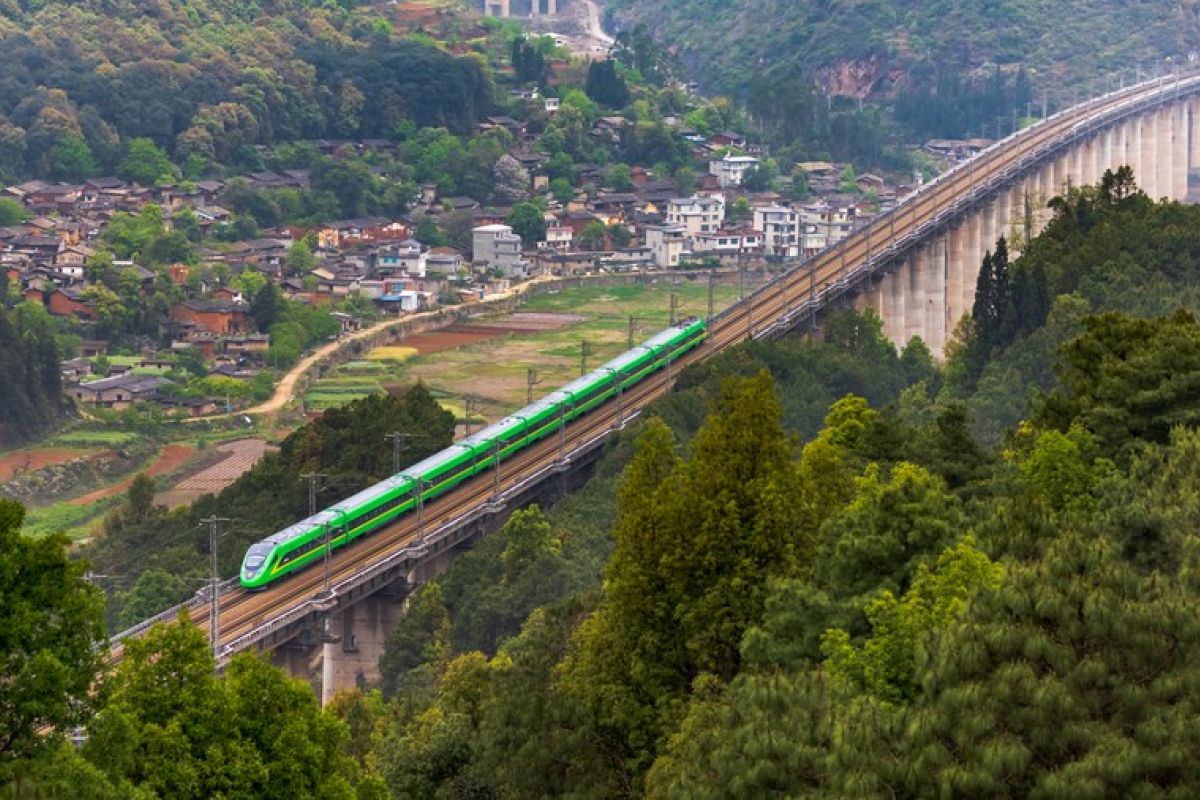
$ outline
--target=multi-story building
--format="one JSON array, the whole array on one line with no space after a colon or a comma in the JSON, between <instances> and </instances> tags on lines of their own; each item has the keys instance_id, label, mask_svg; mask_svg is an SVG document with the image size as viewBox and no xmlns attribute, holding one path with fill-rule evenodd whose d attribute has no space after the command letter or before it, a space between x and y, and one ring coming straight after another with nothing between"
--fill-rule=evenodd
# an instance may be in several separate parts
<instances>
[{"instance_id":1,"label":"multi-story building","mask_svg":"<svg viewBox=\"0 0 1200 800\"><path fill-rule=\"evenodd\" d=\"M714 257L726 264L734 264L740 258L761 256L763 252L763 235L760 231L749 228L742 228L734 230L723 229L693 237L692 250L697 256Z\"/></svg>"},{"instance_id":2,"label":"multi-story building","mask_svg":"<svg viewBox=\"0 0 1200 800\"><path fill-rule=\"evenodd\" d=\"M689 235L694 237L716 231L721 228L725 213L725 203L722 195L694 195L686 198L675 198L668 201L665 221L669 225L682 225Z\"/></svg>"},{"instance_id":3,"label":"multi-story building","mask_svg":"<svg viewBox=\"0 0 1200 800\"><path fill-rule=\"evenodd\" d=\"M522 241L520 236L514 233L511 225L493 224L473 228L474 261L490 269L498 269L507 277L525 277L528 271L528 262L522 258Z\"/></svg>"},{"instance_id":4,"label":"multi-story building","mask_svg":"<svg viewBox=\"0 0 1200 800\"><path fill-rule=\"evenodd\" d=\"M767 257L781 259L798 257L800 253L800 229L799 214L795 209L778 205L760 206L754 209L754 229L763 232L764 253Z\"/></svg>"},{"instance_id":5,"label":"multi-story building","mask_svg":"<svg viewBox=\"0 0 1200 800\"><path fill-rule=\"evenodd\" d=\"M741 186L747 173L758 166L759 160L753 157L727 154L722 159L709 162L709 172L718 178L718 185L722 188L731 188Z\"/></svg>"},{"instance_id":6,"label":"multi-story building","mask_svg":"<svg viewBox=\"0 0 1200 800\"><path fill-rule=\"evenodd\" d=\"M678 267L688 247L688 235L686 229L679 225L658 225L645 227L645 243L651 252L651 260L654 266L660 268L673 268Z\"/></svg>"}]
</instances>

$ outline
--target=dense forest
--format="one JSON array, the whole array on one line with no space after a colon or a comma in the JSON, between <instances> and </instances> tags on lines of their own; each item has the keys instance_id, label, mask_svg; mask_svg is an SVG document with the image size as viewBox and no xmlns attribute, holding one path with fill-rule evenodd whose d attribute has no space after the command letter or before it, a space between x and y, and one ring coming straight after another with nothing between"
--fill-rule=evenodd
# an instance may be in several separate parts
<instances>
[{"instance_id":1,"label":"dense forest","mask_svg":"<svg viewBox=\"0 0 1200 800\"><path fill-rule=\"evenodd\" d=\"M983 126L1016 109L1024 115L1025 102L971 112L996 96L991 85L996 67L1012 81L1023 64L1034 87L1065 103L1076 93L1102 85L1105 74L1127 69L1130 79L1137 63L1146 71L1170 53L1178 60L1197 48L1196 10L1189 5L1159 0L1130 4L1086 0L1019 2L964 2L869 0L849 3L779 0L751 4L692 0L664 3L647 0L609 0L609 22L618 30L632 31L643 25L656 40L670 44L691 77L706 90L746 98L758 91L779 99L789 95L781 89L797 82L851 98L894 98L911 110L919 110L918 98L933 103L914 130L935 136L984 135Z\"/></svg>"},{"instance_id":2,"label":"dense forest","mask_svg":"<svg viewBox=\"0 0 1200 800\"><path fill-rule=\"evenodd\" d=\"M749 344L682 373L676 390L613 444L587 488L550 510L526 509L418 592L388 642L379 690L349 692L321 712L306 689L247 655L216 679L202 635L186 625L164 627L135 645L101 692L88 692L102 602L59 546L17 535L20 507L0 504L0 538L18 570L0 570L0 591L23 611L0 635L6 674L23 675L21 653L42 651L55 680L1 682L0 783L11 793L66 797L83 780L96 797L206 797L238 784L267 796L404 797L703 797L1191 796L1200 791L1196 729L1200 605L1194 592L1198 518L1200 322L1193 316L1200 208L1149 201L1125 170L1056 201L1045 233L1011 252L1004 241L985 259L974 311L940 369L918 339L897 353L874 316L841 311L826 318L821 337ZM342 470L350 489L389 465L384 431L438 429L440 411L420 388L401 398L374 397L295 434L275 462L194 511L127 521L148 504L132 493L94 553L105 564L156 559L149 531L219 507L240 517L303 514L299 469ZM89 740L80 752L33 731L84 722ZM21 565L37 562L55 576L46 583L20 581ZM183 563L202 561L203 543L189 538ZM1000 410L1012 420L1000 430L979 423Z\"/></svg>"},{"instance_id":3,"label":"dense forest","mask_svg":"<svg viewBox=\"0 0 1200 800\"><path fill-rule=\"evenodd\" d=\"M0 168L7 179L31 175L72 180L115 168L133 139L146 139L167 150L191 178L219 166L256 166L255 145L304 139L388 137L404 122L466 132L491 105L491 82L476 59L455 57L425 41L392 36L392 23L363 6L288 0L248 3L220 0L142 3L91 0L84 2L0 3L0 76Z\"/></svg>"},{"instance_id":4,"label":"dense forest","mask_svg":"<svg viewBox=\"0 0 1200 800\"><path fill-rule=\"evenodd\" d=\"M0 377L0 450L42 436L58 422L67 409L63 393L58 339L53 321L43 308L24 304L14 309L7 308L0 292Z\"/></svg>"}]
</instances>

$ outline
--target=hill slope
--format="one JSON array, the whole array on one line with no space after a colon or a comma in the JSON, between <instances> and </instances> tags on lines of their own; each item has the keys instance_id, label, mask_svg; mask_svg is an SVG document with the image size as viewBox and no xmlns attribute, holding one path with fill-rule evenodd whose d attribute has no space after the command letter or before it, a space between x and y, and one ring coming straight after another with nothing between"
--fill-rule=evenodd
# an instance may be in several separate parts
<instances>
[{"instance_id":1,"label":"hill slope","mask_svg":"<svg viewBox=\"0 0 1200 800\"><path fill-rule=\"evenodd\" d=\"M801 71L814 74L833 93L860 97L889 92L898 84L907 84L914 67L923 62L970 72L993 64L1030 67L1036 84L1050 92L1069 91L1079 79L1172 56L1176 59L1197 48L1200 32L1196 0L1146 0L1136 3L1115 3L1108 0L907 0L854 0L836 3L821 0L686 0L608 0L608 14L618 30L645 24L660 42L676 51L698 81L707 88L741 95L752 78Z\"/></svg>"}]
</instances>

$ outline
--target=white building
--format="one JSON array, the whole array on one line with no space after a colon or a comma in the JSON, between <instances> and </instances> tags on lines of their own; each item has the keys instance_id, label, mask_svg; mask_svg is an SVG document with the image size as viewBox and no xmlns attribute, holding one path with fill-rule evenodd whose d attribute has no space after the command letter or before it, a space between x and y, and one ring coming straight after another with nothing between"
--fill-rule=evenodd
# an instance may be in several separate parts
<instances>
[{"instance_id":1,"label":"white building","mask_svg":"<svg viewBox=\"0 0 1200 800\"><path fill-rule=\"evenodd\" d=\"M693 238L692 249L697 255L714 256L725 262L732 263L740 256L761 254L763 249L763 234L758 230L742 228L735 230L724 229L709 233L705 233Z\"/></svg>"},{"instance_id":2,"label":"white building","mask_svg":"<svg viewBox=\"0 0 1200 800\"><path fill-rule=\"evenodd\" d=\"M420 277L425 277L427 269L427 258L423 246L415 240L410 239L399 243L381 248L376 253L375 268L380 274L387 275L403 274Z\"/></svg>"},{"instance_id":3,"label":"white building","mask_svg":"<svg viewBox=\"0 0 1200 800\"><path fill-rule=\"evenodd\" d=\"M528 270L528 263L521 257L522 243L521 237L513 232L511 225L493 224L478 227L473 229L474 260L490 269L498 269L507 277L525 277Z\"/></svg>"},{"instance_id":4,"label":"white building","mask_svg":"<svg viewBox=\"0 0 1200 800\"><path fill-rule=\"evenodd\" d=\"M720 195L695 195L685 198L676 198L668 201L666 213L666 222L670 225L682 225L691 237L719 230L723 224L725 212L725 204L724 197Z\"/></svg>"},{"instance_id":5,"label":"white building","mask_svg":"<svg viewBox=\"0 0 1200 800\"><path fill-rule=\"evenodd\" d=\"M673 268L678 267L683 256L687 252L688 238L686 229L678 225L661 225L659 226L646 226L645 231L645 243L651 252L651 260L655 267L662 268Z\"/></svg>"},{"instance_id":6,"label":"white building","mask_svg":"<svg viewBox=\"0 0 1200 800\"><path fill-rule=\"evenodd\" d=\"M769 257L780 258L797 258L800 253L800 215L795 209L778 205L755 207L753 228L763 233L764 254Z\"/></svg>"},{"instance_id":7,"label":"white building","mask_svg":"<svg viewBox=\"0 0 1200 800\"><path fill-rule=\"evenodd\" d=\"M748 156L738 156L727 154L722 159L709 162L709 172L718 178L718 185L722 188L731 188L741 186L748 171L758 166L759 159Z\"/></svg>"},{"instance_id":8,"label":"white building","mask_svg":"<svg viewBox=\"0 0 1200 800\"><path fill-rule=\"evenodd\" d=\"M544 244L547 248L562 252L570 251L573 241L573 230L571 227L562 225L556 222L555 224L548 226Z\"/></svg>"}]
</instances>

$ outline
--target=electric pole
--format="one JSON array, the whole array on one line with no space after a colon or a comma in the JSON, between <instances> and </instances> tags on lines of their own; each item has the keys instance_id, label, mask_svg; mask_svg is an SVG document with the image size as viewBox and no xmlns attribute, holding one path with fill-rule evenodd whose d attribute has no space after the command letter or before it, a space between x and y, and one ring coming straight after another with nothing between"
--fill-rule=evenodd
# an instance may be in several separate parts
<instances>
[{"instance_id":1,"label":"electric pole","mask_svg":"<svg viewBox=\"0 0 1200 800\"><path fill-rule=\"evenodd\" d=\"M468 436L471 434L471 424L472 414L475 409L476 399L472 394L467 394L463 396L464 412L464 421L465 435Z\"/></svg>"},{"instance_id":2,"label":"electric pole","mask_svg":"<svg viewBox=\"0 0 1200 800\"><path fill-rule=\"evenodd\" d=\"M580 353L580 376L587 374L587 362L588 358L593 352L592 343L586 340L581 340Z\"/></svg>"},{"instance_id":3,"label":"electric pole","mask_svg":"<svg viewBox=\"0 0 1200 800\"><path fill-rule=\"evenodd\" d=\"M419 434L408 432L394 432L389 434L386 434L384 438L392 442L393 460L393 467L392 471L393 475L400 473L400 455L403 450L408 448L400 443L419 437Z\"/></svg>"},{"instance_id":4,"label":"electric pole","mask_svg":"<svg viewBox=\"0 0 1200 800\"><path fill-rule=\"evenodd\" d=\"M317 483L328 476L322 473L310 472L300 476L302 480L307 480L309 485L309 513L310 517L316 514ZM331 553L331 531L327 522L324 526L325 549L324 558L324 568L325 574L324 578L326 594L329 594L331 571L330 561Z\"/></svg>"},{"instance_id":5,"label":"electric pole","mask_svg":"<svg viewBox=\"0 0 1200 800\"><path fill-rule=\"evenodd\" d=\"M538 378L538 374L536 368L527 368L526 382L527 384L527 405L533 403L533 388L544 380Z\"/></svg>"},{"instance_id":6,"label":"electric pole","mask_svg":"<svg viewBox=\"0 0 1200 800\"><path fill-rule=\"evenodd\" d=\"M708 276L708 292L707 319L711 319L714 314L714 301L715 273L715 269L710 269Z\"/></svg>"},{"instance_id":7,"label":"electric pole","mask_svg":"<svg viewBox=\"0 0 1200 800\"><path fill-rule=\"evenodd\" d=\"M674 327L676 324L678 304L679 297L675 292L671 292L669 298L669 327Z\"/></svg>"},{"instance_id":8,"label":"electric pole","mask_svg":"<svg viewBox=\"0 0 1200 800\"><path fill-rule=\"evenodd\" d=\"M208 524L209 528L210 560L210 633L214 658L218 658L220 653L219 592L218 556L217 543L220 536L220 526L230 520L214 515L200 521L204 524Z\"/></svg>"}]
</instances>

